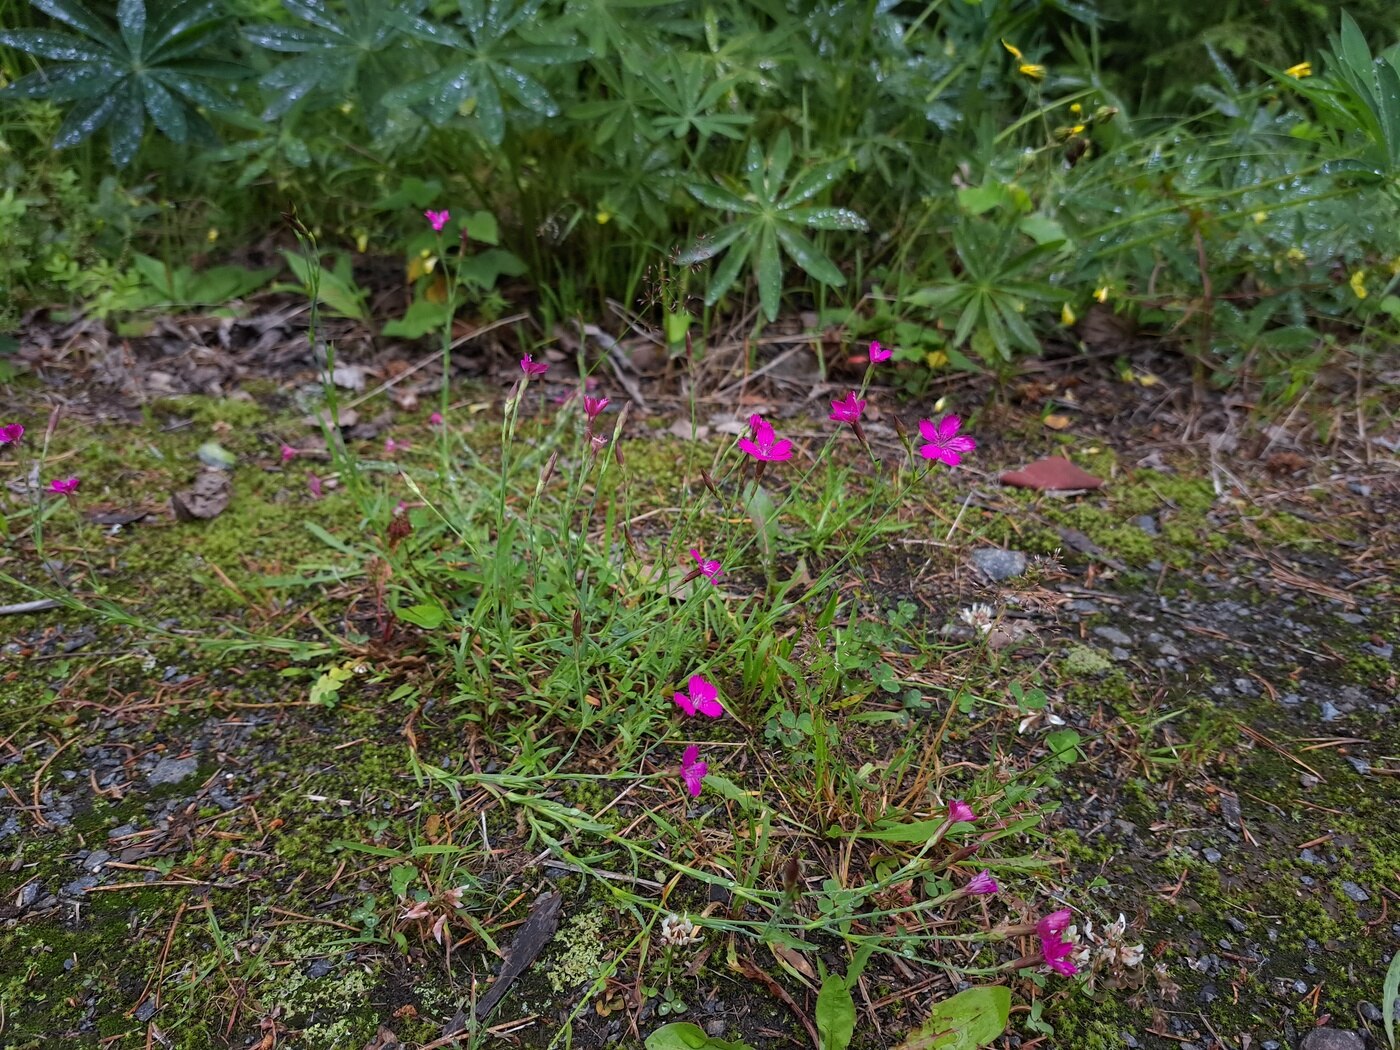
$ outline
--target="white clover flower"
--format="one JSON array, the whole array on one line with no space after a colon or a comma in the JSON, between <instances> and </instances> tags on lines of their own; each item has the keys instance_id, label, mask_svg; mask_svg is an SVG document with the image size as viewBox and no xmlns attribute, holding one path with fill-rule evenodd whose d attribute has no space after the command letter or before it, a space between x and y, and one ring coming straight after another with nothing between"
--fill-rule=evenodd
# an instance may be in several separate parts
<instances>
[{"instance_id":1,"label":"white clover flower","mask_svg":"<svg viewBox=\"0 0 1400 1050\"><path fill-rule=\"evenodd\" d=\"M984 634L989 633L994 625L995 611L991 606L983 603L974 603L973 605L960 611L957 617L965 624Z\"/></svg>"},{"instance_id":2,"label":"white clover flower","mask_svg":"<svg viewBox=\"0 0 1400 1050\"><path fill-rule=\"evenodd\" d=\"M661 924L660 939L662 944L668 947L681 947L696 943L701 939L702 933L687 916L678 915L671 913L663 917Z\"/></svg>"}]
</instances>

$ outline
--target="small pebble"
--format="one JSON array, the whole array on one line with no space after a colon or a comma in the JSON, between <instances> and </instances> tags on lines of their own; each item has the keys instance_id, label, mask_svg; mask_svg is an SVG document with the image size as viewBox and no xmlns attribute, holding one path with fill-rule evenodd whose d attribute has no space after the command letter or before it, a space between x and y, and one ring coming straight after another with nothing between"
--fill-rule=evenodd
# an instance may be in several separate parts
<instances>
[{"instance_id":1,"label":"small pebble","mask_svg":"<svg viewBox=\"0 0 1400 1050\"><path fill-rule=\"evenodd\" d=\"M1370 896L1368 892L1360 886L1354 882L1348 881L1342 881L1340 886L1346 896L1354 902L1363 903L1370 900Z\"/></svg>"},{"instance_id":2,"label":"small pebble","mask_svg":"<svg viewBox=\"0 0 1400 1050\"><path fill-rule=\"evenodd\" d=\"M1206 861L1212 864L1216 864L1222 859L1222 855L1219 851L1212 847L1206 847L1203 851L1203 856Z\"/></svg>"},{"instance_id":3,"label":"small pebble","mask_svg":"<svg viewBox=\"0 0 1400 1050\"><path fill-rule=\"evenodd\" d=\"M1353 1031L1323 1027L1314 1029L1305 1035L1300 1044L1300 1050L1365 1050L1365 1042Z\"/></svg>"},{"instance_id":4,"label":"small pebble","mask_svg":"<svg viewBox=\"0 0 1400 1050\"><path fill-rule=\"evenodd\" d=\"M1348 762L1359 775L1368 775L1371 771L1371 764L1364 758L1356 756L1345 756Z\"/></svg>"}]
</instances>

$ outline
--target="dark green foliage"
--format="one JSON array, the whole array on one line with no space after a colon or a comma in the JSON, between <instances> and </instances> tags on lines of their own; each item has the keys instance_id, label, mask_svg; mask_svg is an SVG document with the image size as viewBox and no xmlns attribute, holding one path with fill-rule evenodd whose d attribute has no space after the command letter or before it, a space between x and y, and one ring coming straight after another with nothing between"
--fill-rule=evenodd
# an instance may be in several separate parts
<instances>
[{"instance_id":1,"label":"dark green foliage","mask_svg":"<svg viewBox=\"0 0 1400 1050\"><path fill-rule=\"evenodd\" d=\"M145 0L118 0L115 27L77 0L33 0L34 7L77 32L41 29L0 30L0 42L53 62L7 86L2 95L71 103L54 140L54 148L70 147L106 127L113 163L122 168L132 161L141 143L147 117L165 135L177 143L212 136L197 108L220 109L230 105L226 97L203 82L210 79L233 80L245 75L245 67L217 59L225 19L218 4L209 0L183 0L158 8L149 19Z\"/></svg>"}]
</instances>

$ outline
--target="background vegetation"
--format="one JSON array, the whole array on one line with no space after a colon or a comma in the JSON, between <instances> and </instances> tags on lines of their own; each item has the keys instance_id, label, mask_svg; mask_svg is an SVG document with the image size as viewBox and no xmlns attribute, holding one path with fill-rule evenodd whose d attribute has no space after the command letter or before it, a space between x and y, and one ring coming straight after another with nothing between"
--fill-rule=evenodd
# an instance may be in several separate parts
<instances>
[{"instance_id":1,"label":"background vegetation","mask_svg":"<svg viewBox=\"0 0 1400 1050\"><path fill-rule=\"evenodd\" d=\"M903 356L964 368L1036 353L1098 299L1142 322L1180 330L1205 365L1224 378L1246 367L1273 375L1281 393L1364 326L1371 346L1393 329L1400 129L1400 66L1393 35L1383 0L1361 0L1346 17L1324 2L1107 4L1015 0L841 3L621 0L254 0L84 6L77 0L0 2L0 241L0 281L11 290L0 324L11 331L36 306L75 305L125 324L147 308L217 304L268 284L277 272L208 268L290 240L280 217L293 209L329 251L347 286L338 306L401 336L418 336L442 320L442 274L434 271L418 212L432 206L467 215L472 248L501 243L466 267L464 308L494 316L508 298L531 297L544 321L598 311L607 298L637 306L677 342L693 315L750 322L801 305L855 329L896 333ZM384 257L401 256L416 301L406 317L369 317L359 285Z\"/></svg>"}]
</instances>

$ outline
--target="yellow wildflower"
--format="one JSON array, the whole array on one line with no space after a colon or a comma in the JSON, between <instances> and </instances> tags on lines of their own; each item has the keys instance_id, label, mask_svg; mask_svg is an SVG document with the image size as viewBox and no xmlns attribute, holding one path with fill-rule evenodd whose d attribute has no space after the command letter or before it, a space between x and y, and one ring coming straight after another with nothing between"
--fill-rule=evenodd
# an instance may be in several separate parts
<instances>
[{"instance_id":1,"label":"yellow wildflower","mask_svg":"<svg viewBox=\"0 0 1400 1050\"><path fill-rule=\"evenodd\" d=\"M600 225L604 225L609 222L613 215L605 208L599 208L595 216L596 222Z\"/></svg>"},{"instance_id":2,"label":"yellow wildflower","mask_svg":"<svg viewBox=\"0 0 1400 1050\"><path fill-rule=\"evenodd\" d=\"M206 240L211 244L216 242L220 234L218 229L212 227L207 231Z\"/></svg>"},{"instance_id":3,"label":"yellow wildflower","mask_svg":"<svg viewBox=\"0 0 1400 1050\"><path fill-rule=\"evenodd\" d=\"M1365 284L1366 271L1363 268L1352 273L1349 282L1350 287L1359 300L1364 300L1368 294Z\"/></svg>"},{"instance_id":4,"label":"yellow wildflower","mask_svg":"<svg viewBox=\"0 0 1400 1050\"><path fill-rule=\"evenodd\" d=\"M360 231L356 236L356 244L358 252L363 253L367 250L368 242L368 232Z\"/></svg>"},{"instance_id":5,"label":"yellow wildflower","mask_svg":"<svg viewBox=\"0 0 1400 1050\"><path fill-rule=\"evenodd\" d=\"M1301 79L1312 75L1312 67L1310 61L1303 61L1292 66L1285 70L1285 74L1295 79Z\"/></svg>"},{"instance_id":6,"label":"yellow wildflower","mask_svg":"<svg viewBox=\"0 0 1400 1050\"><path fill-rule=\"evenodd\" d=\"M1023 54L1018 48L1003 39L1000 41L1004 47L1018 63L1018 72L1032 79L1043 79L1046 73L1045 66L1035 63L1025 62Z\"/></svg>"},{"instance_id":7,"label":"yellow wildflower","mask_svg":"<svg viewBox=\"0 0 1400 1050\"><path fill-rule=\"evenodd\" d=\"M1106 303L1109 297L1110 287L1108 284L1104 284L1095 290L1094 295L1095 300L1101 304Z\"/></svg>"},{"instance_id":8,"label":"yellow wildflower","mask_svg":"<svg viewBox=\"0 0 1400 1050\"><path fill-rule=\"evenodd\" d=\"M1067 326L1073 326L1077 320L1077 316L1070 303L1066 302L1062 306L1060 318L1063 325Z\"/></svg>"},{"instance_id":9,"label":"yellow wildflower","mask_svg":"<svg viewBox=\"0 0 1400 1050\"><path fill-rule=\"evenodd\" d=\"M1071 114L1078 116L1083 113L1083 108L1081 104L1077 102L1070 104L1069 110Z\"/></svg>"},{"instance_id":10,"label":"yellow wildflower","mask_svg":"<svg viewBox=\"0 0 1400 1050\"><path fill-rule=\"evenodd\" d=\"M1086 126L1082 124L1076 124L1071 129L1071 134L1074 135L1082 134L1086 130Z\"/></svg>"},{"instance_id":11,"label":"yellow wildflower","mask_svg":"<svg viewBox=\"0 0 1400 1050\"><path fill-rule=\"evenodd\" d=\"M1296 263L1305 262L1307 257L1304 251L1295 246L1289 248L1285 254L1286 258L1290 261Z\"/></svg>"},{"instance_id":12,"label":"yellow wildflower","mask_svg":"<svg viewBox=\"0 0 1400 1050\"><path fill-rule=\"evenodd\" d=\"M424 276L432 273L437 263L436 257L428 250L424 249L415 257L410 260L408 268L408 281L413 282Z\"/></svg>"},{"instance_id":13,"label":"yellow wildflower","mask_svg":"<svg viewBox=\"0 0 1400 1050\"><path fill-rule=\"evenodd\" d=\"M949 362L948 354L941 350L936 350L928 353L925 358L927 366L931 369L940 369L946 367Z\"/></svg>"}]
</instances>

